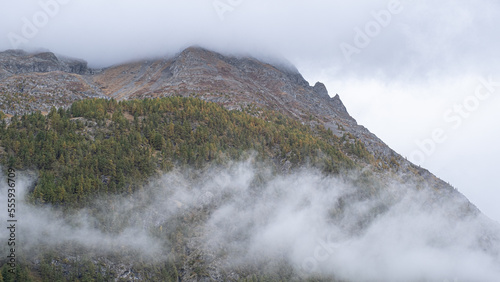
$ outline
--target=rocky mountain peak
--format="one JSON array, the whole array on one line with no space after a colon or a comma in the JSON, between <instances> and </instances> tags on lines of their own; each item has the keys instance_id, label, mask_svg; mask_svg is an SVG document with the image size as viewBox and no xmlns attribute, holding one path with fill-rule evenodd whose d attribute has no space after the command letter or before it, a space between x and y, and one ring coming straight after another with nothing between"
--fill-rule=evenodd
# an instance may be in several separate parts
<instances>
[{"instance_id":1,"label":"rocky mountain peak","mask_svg":"<svg viewBox=\"0 0 500 282\"><path fill-rule=\"evenodd\" d=\"M316 93L323 97L329 98L330 97L328 93L328 91L326 87L323 83L319 82L318 82L314 85L313 89Z\"/></svg>"},{"instance_id":2,"label":"rocky mountain peak","mask_svg":"<svg viewBox=\"0 0 500 282\"><path fill-rule=\"evenodd\" d=\"M4 52L0 52L0 67L3 71L3 76L14 75L25 73L45 73L58 71L83 75L89 72L86 61L67 58L59 59L53 52L41 52L32 54L19 50L8 50Z\"/></svg>"},{"instance_id":3,"label":"rocky mountain peak","mask_svg":"<svg viewBox=\"0 0 500 282\"><path fill-rule=\"evenodd\" d=\"M56 63L56 64L60 62L59 61L55 54L51 52L41 52L43 53L39 53L31 55L32 57L40 59L46 61L48 61Z\"/></svg>"},{"instance_id":4,"label":"rocky mountain peak","mask_svg":"<svg viewBox=\"0 0 500 282\"><path fill-rule=\"evenodd\" d=\"M340 99L334 104L323 84L318 84L312 88L298 71L287 62L278 60L271 64L251 57L225 55L198 47L189 47L174 57L155 61L143 61L115 66L107 69L92 78L105 95L120 99L167 96L172 95L190 95L194 93L203 99L220 103L231 109L238 109L242 106L254 105L258 107L276 110L307 122L311 116L321 117L319 115L351 119L341 104Z\"/></svg>"}]
</instances>

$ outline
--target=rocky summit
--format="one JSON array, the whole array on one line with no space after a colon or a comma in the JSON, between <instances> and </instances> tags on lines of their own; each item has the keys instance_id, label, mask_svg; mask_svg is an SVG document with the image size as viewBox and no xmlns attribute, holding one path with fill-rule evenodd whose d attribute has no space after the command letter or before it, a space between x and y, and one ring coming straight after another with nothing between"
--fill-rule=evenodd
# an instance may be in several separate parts
<instances>
[{"instance_id":1,"label":"rocky summit","mask_svg":"<svg viewBox=\"0 0 500 282\"><path fill-rule=\"evenodd\" d=\"M87 63L82 60L72 59L64 57L58 57L50 52L46 52L30 54L20 50L9 50L4 52L0 52L0 110L9 115L29 113L36 111L48 112L51 107L66 107L76 101L87 98L98 97L103 97L91 82L85 81L91 76L93 71L87 67Z\"/></svg>"}]
</instances>

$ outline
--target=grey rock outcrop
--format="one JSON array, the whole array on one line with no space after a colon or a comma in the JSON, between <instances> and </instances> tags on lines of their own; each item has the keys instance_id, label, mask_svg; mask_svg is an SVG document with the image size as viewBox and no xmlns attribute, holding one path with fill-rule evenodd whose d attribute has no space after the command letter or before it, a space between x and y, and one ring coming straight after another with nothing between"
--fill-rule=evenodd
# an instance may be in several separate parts
<instances>
[{"instance_id":1,"label":"grey rock outcrop","mask_svg":"<svg viewBox=\"0 0 500 282\"><path fill-rule=\"evenodd\" d=\"M0 67L4 72L4 76L9 74L12 75L37 72L42 73L58 71L78 74L82 75L90 73L86 61L81 60L66 58L59 59L54 53L46 52L32 54L19 50L8 50L4 52L0 52Z\"/></svg>"},{"instance_id":2,"label":"grey rock outcrop","mask_svg":"<svg viewBox=\"0 0 500 282\"><path fill-rule=\"evenodd\" d=\"M86 80L87 76L94 71L89 69L86 61L63 57L59 57L50 52L44 52L31 54L20 50L8 50L4 52L0 52L0 110L9 115L30 113L36 111L48 112L52 107L67 107L76 101L83 99L97 97L105 98L97 88Z\"/></svg>"},{"instance_id":3,"label":"grey rock outcrop","mask_svg":"<svg viewBox=\"0 0 500 282\"><path fill-rule=\"evenodd\" d=\"M319 82L318 82L314 85L313 89L315 93L316 92L319 95L323 97L328 98L330 97L328 93L328 91L326 87L323 83Z\"/></svg>"}]
</instances>

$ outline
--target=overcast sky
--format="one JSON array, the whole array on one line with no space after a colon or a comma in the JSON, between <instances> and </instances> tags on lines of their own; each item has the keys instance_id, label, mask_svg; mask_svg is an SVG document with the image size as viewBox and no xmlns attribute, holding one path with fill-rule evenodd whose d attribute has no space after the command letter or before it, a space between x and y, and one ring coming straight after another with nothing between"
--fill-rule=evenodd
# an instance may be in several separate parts
<instances>
[{"instance_id":1,"label":"overcast sky","mask_svg":"<svg viewBox=\"0 0 500 282\"><path fill-rule=\"evenodd\" d=\"M56 53L84 59L93 67L106 66L140 58L170 56L191 45L198 45L218 51L259 56L284 56L293 63L311 84L321 80L326 84L332 96L337 92L353 117L377 135L398 152L426 168L454 186L490 217L500 222L500 185L496 177L499 170L500 148L500 60L498 54L500 47L500 2L492 0L395 1L387 0L354 1L318 0L174 0L84 0L0 0L0 50L16 48L28 50L48 49Z\"/></svg>"}]
</instances>

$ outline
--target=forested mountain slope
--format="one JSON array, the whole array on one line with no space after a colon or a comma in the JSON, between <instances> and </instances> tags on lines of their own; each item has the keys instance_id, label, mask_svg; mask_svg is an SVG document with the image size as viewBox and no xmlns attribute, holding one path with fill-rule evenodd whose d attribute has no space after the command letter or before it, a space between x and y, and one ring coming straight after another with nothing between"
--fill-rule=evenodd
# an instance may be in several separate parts
<instances>
[{"instance_id":1,"label":"forested mountain slope","mask_svg":"<svg viewBox=\"0 0 500 282\"><path fill-rule=\"evenodd\" d=\"M55 204L71 204L83 201L90 195L129 192L135 190L133 183L145 181L156 173L169 171L175 166L190 166L198 169L211 162L221 163L230 160L240 160L251 154L255 154L259 160L269 162L278 171L283 172L309 164L329 173L336 173L370 164L379 164L361 142L347 132L340 138L322 126L311 128L278 113L264 110L247 109L255 115L242 111L230 111L216 104L193 98L172 97L168 98L122 101L99 99L92 99L76 102L67 110L53 108L47 116L37 113L11 118L8 127L4 120L0 129L1 159L4 166L40 172L40 176L33 197L38 200Z\"/></svg>"}]
</instances>

